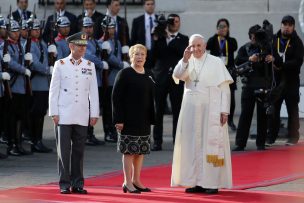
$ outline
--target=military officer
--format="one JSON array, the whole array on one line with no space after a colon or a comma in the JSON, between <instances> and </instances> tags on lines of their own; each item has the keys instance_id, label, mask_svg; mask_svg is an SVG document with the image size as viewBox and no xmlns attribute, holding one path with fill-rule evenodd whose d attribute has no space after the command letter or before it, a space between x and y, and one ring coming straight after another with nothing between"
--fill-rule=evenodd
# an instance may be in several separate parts
<instances>
[{"instance_id":1,"label":"military officer","mask_svg":"<svg viewBox=\"0 0 304 203\"><path fill-rule=\"evenodd\" d=\"M88 192L84 189L83 164L85 142L87 137L88 121L90 118L90 125L93 126L95 125L99 116L99 105L98 90L95 67L94 63L83 58L86 51L87 41L87 35L82 32L73 35L67 38L71 52L69 56L55 62L49 93L49 114L52 118L55 125L56 140L58 156L59 178L60 193L65 194L74 193L85 194Z\"/></svg>"},{"instance_id":2,"label":"military officer","mask_svg":"<svg viewBox=\"0 0 304 203\"><path fill-rule=\"evenodd\" d=\"M102 60L101 55L101 47L100 47L98 42L94 37L94 31L93 27L94 25L93 21L91 17L84 17L82 21L82 31L85 32L88 36L88 42L86 52L84 58L91 61L95 64L97 78L99 95L99 101L102 101L102 73L103 69L108 69L108 65L106 61ZM88 138L86 144L89 145L97 145L104 144L104 142L97 139L94 134L94 130L93 126L89 126L88 131Z\"/></svg>"},{"instance_id":3,"label":"military officer","mask_svg":"<svg viewBox=\"0 0 304 203\"><path fill-rule=\"evenodd\" d=\"M8 104L8 134L8 154L10 155L17 156L31 154L22 147L21 142L22 127L24 123L27 109L26 100L26 96L27 90L25 85L26 83L26 77L31 77L31 71L25 67L24 62L26 59L31 64L33 61L31 52L24 54L23 50L19 41L20 33L20 28L19 24L14 20L10 20L10 30L8 30L8 43L9 41L8 52L11 57L9 64L9 68L11 76L10 84L12 93L12 98Z\"/></svg>"},{"instance_id":4,"label":"military officer","mask_svg":"<svg viewBox=\"0 0 304 203\"><path fill-rule=\"evenodd\" d=\"M58 34L56 38L55 37L55 42L57 46L57 52L58 52L57 56L57 60L60 59L67 57L70 53L70 51L66 38L69 35L70 31L70 24L71 24L68 18L64 16L60 16L62 17L59 17L56 23L57 28L58 30Z\"/></svg>"}]
</instances>

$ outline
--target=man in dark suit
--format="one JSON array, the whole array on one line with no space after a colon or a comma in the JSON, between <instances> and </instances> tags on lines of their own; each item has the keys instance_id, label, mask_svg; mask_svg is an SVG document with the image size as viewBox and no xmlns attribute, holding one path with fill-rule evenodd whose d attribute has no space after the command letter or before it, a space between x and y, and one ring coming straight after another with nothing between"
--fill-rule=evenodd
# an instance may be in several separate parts
<instances>
[{"instance_id":1,"label":"man in dark suit","mask_svg":"<svg viewBox=\"0 0 304 203\"><path fill-rule=\"evenodd\" d=\"M155 25L155 21L157 18L157 14L156 16L154 12L155 10L155 0L145 0L144 3L144 7L145 13L142 15L134 19L132 23L131 38L131 43L132 45L139 44L145 45L148 50L146 63L145 64L145 68L151 69L153 68L153 64L151 55L152 39L151 33L152 29Z\"/></svg>"},{"instance_id":2,"label":"man in dark suit","mask_svg":"<svg viewBox=\"0 0 304 203\"><path fill-rule=\"evenodd\" d=\"M85 14L85 16L90 17L94 23L94 28L93 26L94 32L94 38L98 40L102 36L102 32L101 23L98 23L98 19L103 19L105 15L95 10L96 6L96 1L94 0L84 0L83 3L84 10ZM82 14L77 17L78 26L77 28L79 32L82 28L83 21L82 23L82 21L84 17L83 14Z\"/></svg>"},{"instance_id":3,"label":"man in dark suit","mask_svg":"<svg viewBox=\"0 0 304 203\"><path fill-rule=\"evenodd\" d=\"M123 17L118 16L118 14L120 10L120 1L118 0L107 0L106 7L107 5L107 10L106 15L110 16L114 21L116 24L116 26L115 39L120 41L122 45L122 46L129 45L130 43L129 30L128 25L126 19L122 18ZM103 18L99 19L98 23L101 24Z\"/></svg>"},{"instance_id":4,"label":"man in dark suit","mask_svg":"<svg viewBox=\"0 0 304 203\"><path fill-rule=\"evenodd\" d=\"M28 20L30 18L31 12L27 10L28 6L28 0L17 0L17 7L18 7L16 11L12 12L13 19L18 22L20 23L23 20Z\"/></svg>"},{"instance_id":5,"label":"man in dark suit","mask_svg":"<svg viewBox=\"0 0 304 203\"><path fill-rule=\"evenodd\" d=\"M70 31L69 35L71 35L77 32L77 19L75 15L65 10L66 1L64 0L55 0L54 4L55 8L55 13L49 16L46 23L44 31L42 36L45 42L50 42L50 33L53 32L53 37L56 37L58 33L57 31L52 30L53 26L53 23L56 22L59 16L66 16L69 20L71 24L70 27Z\"/></svg>"},{"instance_id":6,"label":"man in dark suit","mask_svg":"<svg viewBox=\"0 0 304 203\"><path fill-rule=\"evenodd\" d=\"M156 120L153 133L154 143L152 150L157 151L162 150L163 134L163 119L166 103L166 99L169 92L173 116L173 143L175 140L175 135L176 129L183 93L184 84L180 82L179 84L175 84L172 75L174 68L178 62L183 56L184 51L188 45L189 37L179 33L180 25L180 17L176 14L170 14L167 21L168 23L166 32L166 36L158 36L155 34L153 35L154 45L152 51L153 58L155 61L155 65L153 69L152 69L155 77L156 85L155 97L156 109Z\"/></svg>"}]
</instances>

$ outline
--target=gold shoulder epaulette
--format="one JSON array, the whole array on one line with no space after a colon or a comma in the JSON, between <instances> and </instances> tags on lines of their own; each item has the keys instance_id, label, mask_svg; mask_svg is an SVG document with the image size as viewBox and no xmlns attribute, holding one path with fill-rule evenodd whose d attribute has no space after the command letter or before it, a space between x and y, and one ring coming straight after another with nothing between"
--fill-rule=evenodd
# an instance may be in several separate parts
<instances>
[{"instance_id":1,"label":"gold shoulder epaulette","mask_svg":"<svg viewBox=\"0 0 304 203\"><path fill-rule=\"evenodd\" d=\"M64 62L61 58L60 63L63 64L64 64Z\"/></svg>"}]
</instances>

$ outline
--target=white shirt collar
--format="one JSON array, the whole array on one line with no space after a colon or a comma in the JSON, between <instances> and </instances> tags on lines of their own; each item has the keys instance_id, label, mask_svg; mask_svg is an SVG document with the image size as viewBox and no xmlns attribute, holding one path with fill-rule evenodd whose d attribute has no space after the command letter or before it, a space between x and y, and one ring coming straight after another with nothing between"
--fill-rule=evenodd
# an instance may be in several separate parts
<instances>
[{"instance_id":1,"label":"white shirt collar","mask_svg":"<svg viewBox=\"0 0 304 203\"><path fill-rule=\"evenodd\" d=\"M153 21L155 18L155 14L154 13L150 15L147 13L145 11L145 18L146 20L149 19L149 18L151 15Z\"/></svg>"}]
</instances>

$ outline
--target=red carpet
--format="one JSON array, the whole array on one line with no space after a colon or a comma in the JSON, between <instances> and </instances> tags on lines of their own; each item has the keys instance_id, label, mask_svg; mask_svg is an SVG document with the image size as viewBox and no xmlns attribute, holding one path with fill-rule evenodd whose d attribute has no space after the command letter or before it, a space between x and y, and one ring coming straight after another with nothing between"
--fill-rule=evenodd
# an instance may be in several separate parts
<instances>
[{"instance_id":1,"label":"red carpet","mask_svg":"<svg viewBox=\"0 0 304 203\"><path fill-rule=\"evenodd\" d=\"M89 192L89 195L62 195L58 194L58 188L57 184L52 184L22 188L12 190L0 191L0 202L9 202L15 197L17 202L25 203L30 202L89 202L107 202L111 203L122 202L131 203L135 202L146 203L171 202L181 203L188 202L217 202L221 203L240 202L244 202L283 203L287 202L294 203L304 203L304 193L242 191L238 190L260 186L271 185L289 181L304 177L304 143L291 147L279 147L264 151L246 152L234 154L232 158L233 172L234 190L223 190L217 195L210 196L202 194L194 195L185 194L183 188L171 188L170 184L171 166L167 165L145 168L142 173L142 179L144 183L153 189L153 193L147 193L139 195L127 194L122 193L121 186L123 178L121 172L114 172L95 177L89 178L85 181L86 188Z\"/></svg>"}]
</instances>

